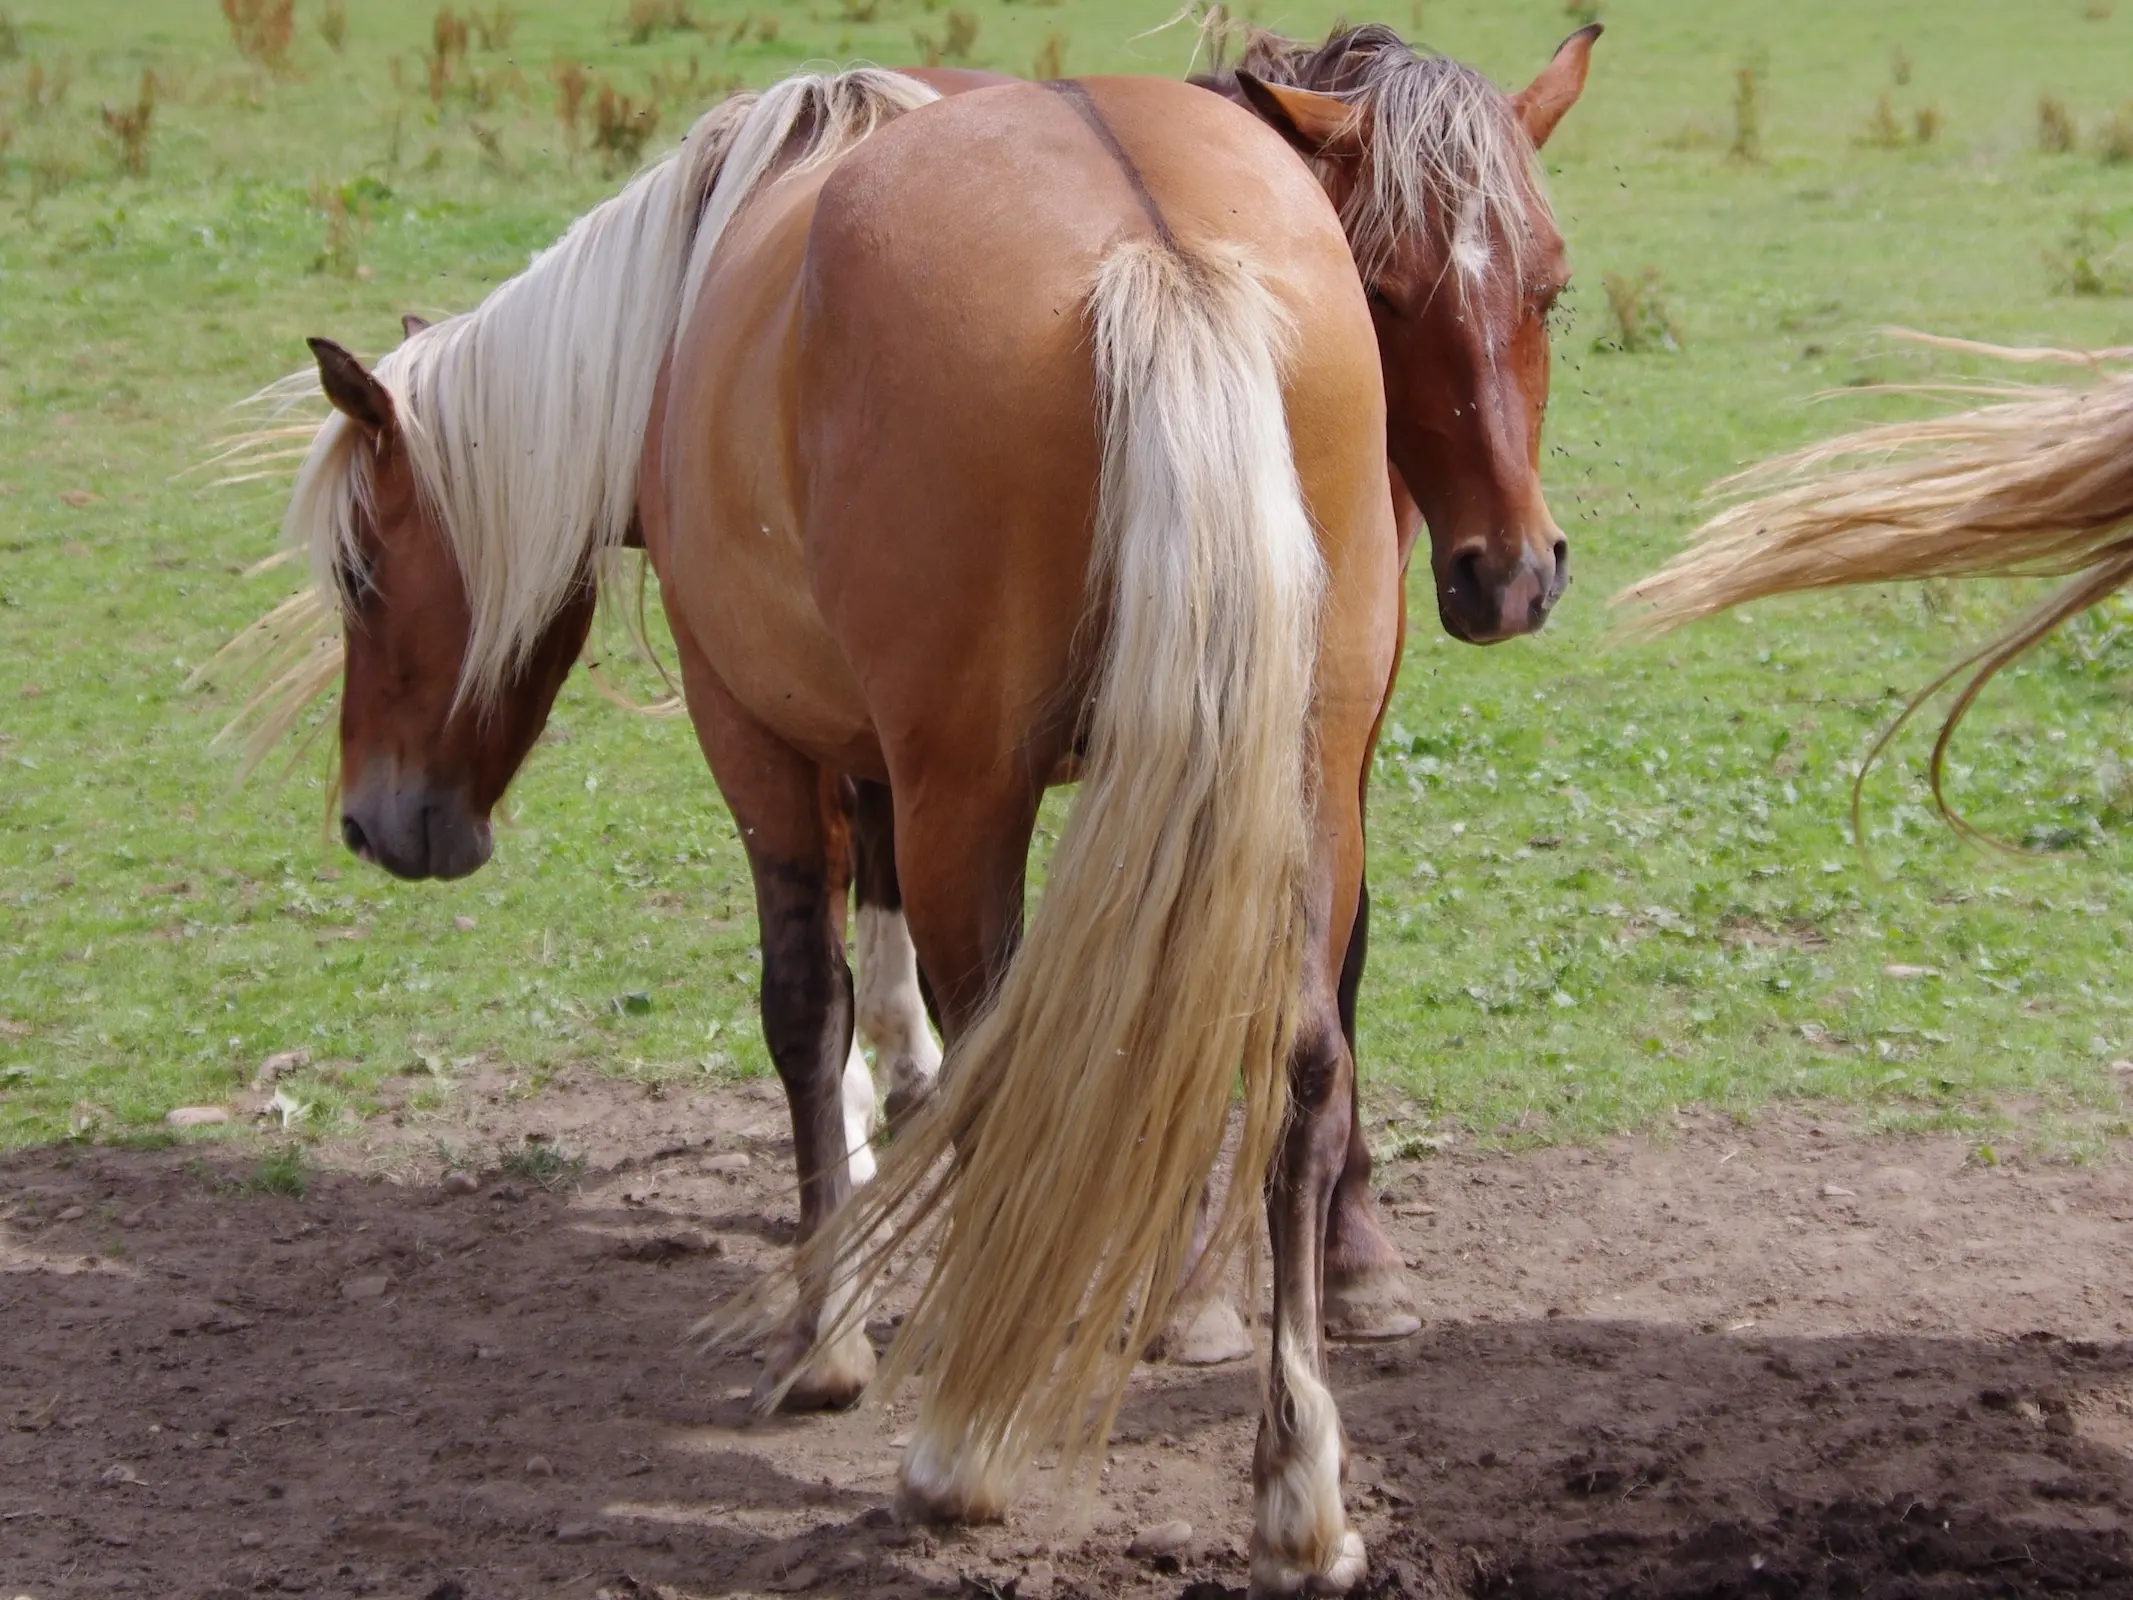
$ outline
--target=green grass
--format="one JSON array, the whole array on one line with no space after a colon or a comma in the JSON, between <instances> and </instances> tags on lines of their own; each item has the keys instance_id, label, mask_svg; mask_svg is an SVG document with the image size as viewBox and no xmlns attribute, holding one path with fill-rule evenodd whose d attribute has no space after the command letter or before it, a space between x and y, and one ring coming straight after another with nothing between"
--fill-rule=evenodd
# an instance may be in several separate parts
<instances>
[{"instance_id":1,"label":"green grass","mask_svg":"<svg viewBox=\"0 0 2133 1600\"><path fill-rule=\"evenodd\" d=\"M275 1146L257 1160L245 1185L250 1192L300 1198L308 1191L309 1173L303 1146L295 1142Z\"/></svg>"},{"instance_id":2,"label":"green grass","mask_svg":"<svg viewBox=\"0 0 2133 1600\"><path fill-rule=\"evenodd\" d=\"M528 1140L519 1144L500 1147L496 1167L505 1177L521 1180L547 1192L561 1192L574 1188L581 1179L587 1160L583 1155L570 1155L551 1143Z\"/></svg>"},{"instance_id":3,"label":"green grass","mask_svg":"<svg viewBox=\"0 0 2133 1600\"><path fill-rule=\"evenodd\" d=\"M1630 0L1609 12L1590 91L1547 155L1580 276L1562 332L1546 474L1579 581L1544 637L1481 653L1418 627L1374 790L1372 875L1379 907L1363 1021L1366 1072L1461 1138L1592 1137L1698 1101L1744 1112L1779 1097L1834 1097L1891 1124L1974 1127L2015 1116L2032 1137L2081 1148L2122 1126L2111 1059L2130 1054L2127 642L2122 614L2038 655L1995 693L1958 748L1954 793L1988 825L2068 851L2050 863L2004 863L1958 846L1924 807L1911 742L1875 781L1869 811L1876 876L1852 852L1844 819L1852 764L1900 700L2016 597L1890 593L1761 606L1656 646L1606 650L1603 596L1679 546L1712 479L1771 450L1918 403L1845 393L1846 386L1966 370L1879 343L1888 322L2010 342L2133 343L2133 299L2066 292L2071 241L2099 261L2133 238L2133 195L2096 140L2121 101L2133 12L2091 21L2080 1L1709 6ZM769 6L693 0L699 27L627 42L623 7L525 4L509 52L471 50L438 106L426 92L431 6L391 0L351 8L344 54L320 37L321 6L299 0L292 73L278 77L237 57L213 0L6 0L19 52L0 64L0 1019L0 1142L146 1136L170 1107L227 1098L276 1050L307 1049L311 1064L286 1081L312 1138L375 1114L389 1079L413 1071L416 1106L448 1106L475 1062L506 1068L526 1093L565 1063L681 1081L766 1070L754 1015L753 917L742 856L684 724L624 717L575 678L521 783L495 865L460 885L400 885L359 867L321 834L318 768L232 790L232 758L206 745L232 701L182 689L187 673L289 582L242 572L272 548L278 495L178 476L205 453L228 403L303 360L306 333L382 350L403 311L463 309L615 185L595 150L565 141L550 70L564 56L661 115L656 147L727 81L762 82L811 58L909 59L949 18L916 0ZM1187 49L1156 0L967 0L974 62L1025 72L1058 34L1067 71L1179 71ZM1422 0L1419 34L1510 82L1534 72L1573 20L1556 0ZM1647 282L1679 347L1615 354L1602 278ZM98 108L134 105L143 69L157 74L147 177L124 177ZM1885 149L1860 141L1883 93L1904 128L1928 105L1945 118L1932 142ZM2036 151L2037 103L2064 100L2084 142L2068 155ZM1730 155L1741 69L1755 72L1755 161ZM1300 33L1331 20L1316 2L1262 16Z\"/></svg>"}]
</instances>

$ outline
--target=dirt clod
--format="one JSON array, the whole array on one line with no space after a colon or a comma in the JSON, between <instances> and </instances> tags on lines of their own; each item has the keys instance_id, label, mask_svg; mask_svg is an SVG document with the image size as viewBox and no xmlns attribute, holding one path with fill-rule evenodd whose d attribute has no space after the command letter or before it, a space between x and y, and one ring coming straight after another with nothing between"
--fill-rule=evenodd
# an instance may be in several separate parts
<instances>
[{"instance_id":1,"label":"dirt clod","mask_svg":"<svg viewBox=\"0 0 2133 1600\"><path fill-rule=\"evenodd\" d=\"M1141 1529L1128 1544L1127 1555L1140 1559L1176 1555L1190 1545L1194 1530L1190 1523L1181 1519L1174 1519Z\"/></svg>"},{"instance_id":2,"label":"dirt clod","mask_svg":"<svg viewBox=\"0 0 2133 1600\"><path fill-rule=\"evenodd\" d=\"M619 1241L615 1253L626 1260L658 1264L693 1255L717 1255L723 1253L723 1243L698 1229L685 1227L668 1229L654 1234L636 1236Z\"/></svg>"}]
</instances>

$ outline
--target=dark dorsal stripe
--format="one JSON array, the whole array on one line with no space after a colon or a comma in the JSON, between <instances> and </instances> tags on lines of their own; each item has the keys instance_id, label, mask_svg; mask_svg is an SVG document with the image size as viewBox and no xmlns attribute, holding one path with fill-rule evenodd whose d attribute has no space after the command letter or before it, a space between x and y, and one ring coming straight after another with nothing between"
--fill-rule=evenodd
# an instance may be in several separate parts
<instances>
[{"instance_id":1,"label":"dark dorsal stripe","mask_svg":"<svg viewBox=\"0 0 2133 1600\"><path fill-rule=\"evenodd\" d=\"M1044 87L1056 93L1071 106L1103 145L1123 174L1162 243L1174 247L1177 241L1139 170L1101 114L1085 86L1074 79L1047 80Z\"/></svg>"}]
</instances>

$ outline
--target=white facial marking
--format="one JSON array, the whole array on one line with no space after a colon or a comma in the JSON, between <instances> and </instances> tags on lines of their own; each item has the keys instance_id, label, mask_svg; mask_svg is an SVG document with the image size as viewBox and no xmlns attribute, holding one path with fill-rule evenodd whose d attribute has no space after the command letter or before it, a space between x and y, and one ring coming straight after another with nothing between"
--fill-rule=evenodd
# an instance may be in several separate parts
<instances>
[{"instance_id":1,"label":"white facial marking","mask_svg":"<svg viewBox=\"0 0 2133 1600\"><path fill-rule=\"evenodd\" d=\"M1454 265L1461 276L1469 280L1478 280L1485 275L1491 260L1491 252L1485 238L1470 232L1462 232L1452 243L1451 254Z\"/></svg>"}]
</instances>

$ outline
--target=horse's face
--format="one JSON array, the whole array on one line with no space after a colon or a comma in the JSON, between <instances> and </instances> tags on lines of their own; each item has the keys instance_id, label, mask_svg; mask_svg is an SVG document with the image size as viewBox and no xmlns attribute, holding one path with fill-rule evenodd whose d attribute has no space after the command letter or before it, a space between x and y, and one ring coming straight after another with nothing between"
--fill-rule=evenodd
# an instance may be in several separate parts
<instances>
[{"instance_id":1,"label":"horse's face","mask_svg":"<svg viewBox=\"0 0 2133 1600\"><path fill-rule=\"evenodd\" d=\"M1569 582L1568 546L1546 503L1539 475L1541 432L1551 383L1548 315L1570 276L1564 243L1536 192L1512 240L1493 222L1459 238L1438 206L1430 227L1400 229L1365 284L1382 357L1387 405L1388 457L1428 523L1442 626L1457 639L1486 644L1538 630ZM1345 211L1362 173L1371 129L1339 98L1246 80L1246 99L1312 159L1335 204ZM1571 37L1534 84L1508 102L1527 139L1540 146L1582 89L1594 27Z\"/></svg>"},{"instance_id":2,"label":"horse's face","mask_svg":"<svg viewBox=\"0 0 2133 1600\"><path fill-rule=\"evenodd\" d=\"M1522 273L1512 270L1509 252L1497 247L1476 263L1456 259L1479 245L1433 237L1416 241L1396 253L1369 293L1386 383L1389 455L1428 526L1442 627L1455 638L1484 644L1538 630L1569 581L1568 546L1547 505L1539 474L1541 435L1550 387L1550 342L1546 319L1569 274L1561 237L1544 220L1523 244Z\"/></svg>"},{"instance_id":3,"label":"horse's face","mask_svg":"<svg viewBox=\"0 0 2133 1600\"><path fill-rule=\"evenodd\" d=\"M450 547L419 492L388 394L353 356L325 340L313 340L325 392L335 407L363 431L370 456L370 504L357 526L360 560L345 563L337 576L343 590L345 663L341 707L341 833L352 852L402 878L458 878L487 862L493 845L490 815L539 733L589 629L594 603L590 588L561 611L517 675L483 705L458 693L472 620L465 587Z\"/></svg>"}]
</instances>

